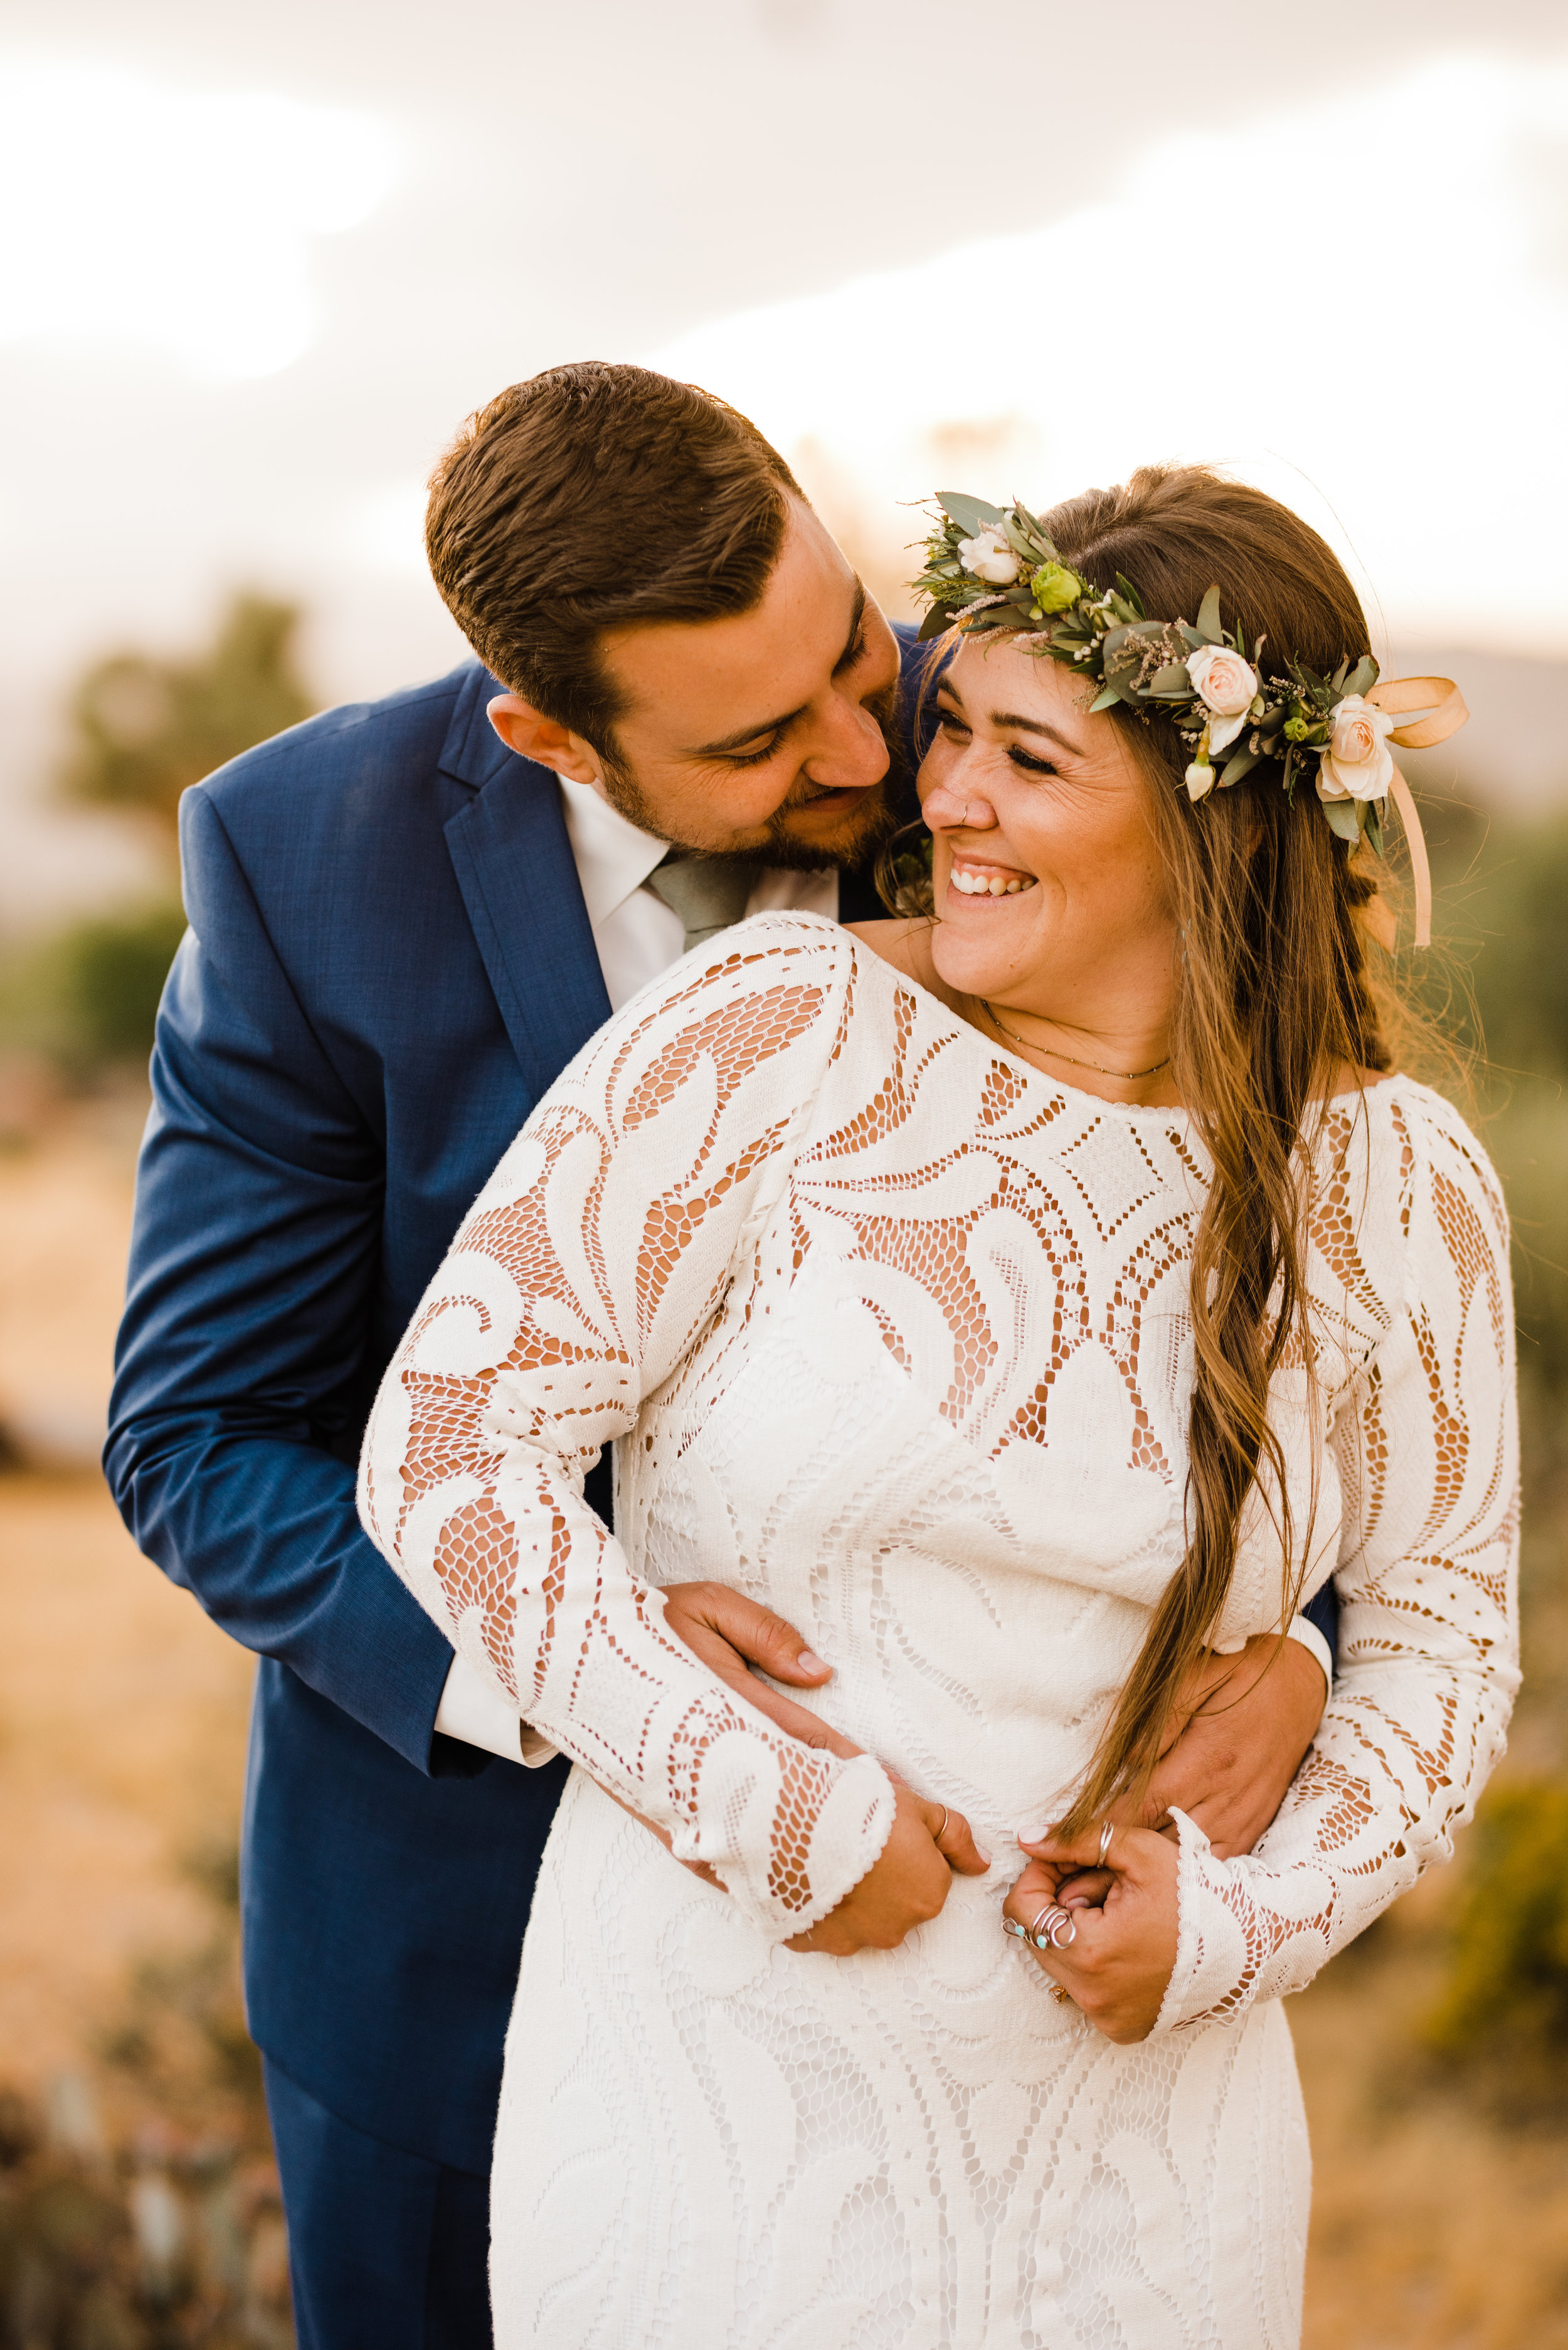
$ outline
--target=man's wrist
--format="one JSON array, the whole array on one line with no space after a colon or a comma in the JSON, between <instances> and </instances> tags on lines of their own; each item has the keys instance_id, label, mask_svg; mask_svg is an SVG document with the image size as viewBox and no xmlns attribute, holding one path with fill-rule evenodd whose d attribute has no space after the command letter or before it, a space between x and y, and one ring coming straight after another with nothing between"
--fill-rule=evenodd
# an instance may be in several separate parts
<instances>
[{"instance_id":1,"label":"man's wrist","mask_svg":"<svg viewBox=\"0 0 1568 2350\"><path fill-rule=\"evenodd\" d=\"M1334 1674L1334 1660L1326 1640L1320 1629L1304 1616L1297 1614L1289 1627L1288 1636L1307 1649L1318 1663L1324 1674L1326 1695L1332 1693Z\"/></svg>"},{"instance_id":2,"label":"man's wrist","mask_svg":"<svg viewBox=\"0 0 1568 2350\"><path fill-rule=\"evenodd\" d=\"M520 1719L515 1704L486 1680L461 1656L454 1655L435 1718L434 1731L525 1767L537 1768L553 1759L557 1750L544 1736Z\"/></svg>"}]
</instances>

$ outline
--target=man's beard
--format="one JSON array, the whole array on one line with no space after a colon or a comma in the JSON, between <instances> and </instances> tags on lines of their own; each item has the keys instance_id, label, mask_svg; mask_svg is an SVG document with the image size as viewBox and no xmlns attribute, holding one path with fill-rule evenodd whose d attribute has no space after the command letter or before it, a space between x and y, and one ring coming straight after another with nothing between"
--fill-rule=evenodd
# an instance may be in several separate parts
<instances>
[{"instance_id":1,"label":"man's beard","mask_svg":"<svg viewBox=\"0 0 1568 2350\"><path fill-rule=\"evenodd\" d=\"M865 705L877 722L889 754L889 770L877 785L858 792L846 810L841 830L807 842L788 830L790 814L818 800L816 790L807 783L791 793L763 826L738 832L722 842L696 843L671 834L628 770L611 753L600 751L606 796L618 812L640 830L692 858L745 858L767 868L797 871L867 868L899 827L898 802L906 758L895 723L898 687Z\"/></svg>"}]
</instances>

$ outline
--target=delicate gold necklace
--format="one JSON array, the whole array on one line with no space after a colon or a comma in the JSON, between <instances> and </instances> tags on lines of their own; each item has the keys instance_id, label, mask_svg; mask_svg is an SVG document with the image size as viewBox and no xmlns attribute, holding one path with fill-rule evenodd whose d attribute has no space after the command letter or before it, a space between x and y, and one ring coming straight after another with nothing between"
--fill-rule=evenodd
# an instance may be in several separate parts
<instances>
[{"instance_id":1,"label":"delicate gold necklace","mask_svg":"<svg viewBox=\"0 0 1568 2350\"><path fill-rule=\"evenodd\" d=\"M1118 1072L1096 1062L1070 1055L1056 1049L1026 1040L1004 1024L988 1000L980 999L1000 1035L1027 1050L1038 1052L1048 1057L1059 1058L1071 1066L1089 1068L1121 1081L1129 1081L1151 1076L1169 1066L1169 1056L1146 1069L1131 1072Z\"/></svg>"}]
</instances>

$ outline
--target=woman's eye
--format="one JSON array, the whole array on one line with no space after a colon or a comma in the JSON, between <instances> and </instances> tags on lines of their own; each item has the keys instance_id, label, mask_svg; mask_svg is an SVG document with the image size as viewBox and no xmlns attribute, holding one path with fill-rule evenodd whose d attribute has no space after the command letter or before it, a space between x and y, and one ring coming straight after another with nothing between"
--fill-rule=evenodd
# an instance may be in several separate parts
<instances>
[{"instance_id":1,"label":"woman's eye","mask_svg":"<svg viewBox=\"0 0 1568 2350\"><path fill-rule=\"evenodd\" d=\"M950 734L967 736L971 731L966 722L951 710L940 709L938 713L939 724L943 731Z\"/></svg>"},{"instance_id":2,"label":"woman's eye","mask_svg":"<svg viewBox=\"0 0 1568 2350\"><path fill-rule=\"evenodd\" d=\"M1054 775L1057 771L1054 762L1033 756L1016 745L1011 745L1007 756L1013 764L1030 774Z\"/></svg>"}]
</instances>

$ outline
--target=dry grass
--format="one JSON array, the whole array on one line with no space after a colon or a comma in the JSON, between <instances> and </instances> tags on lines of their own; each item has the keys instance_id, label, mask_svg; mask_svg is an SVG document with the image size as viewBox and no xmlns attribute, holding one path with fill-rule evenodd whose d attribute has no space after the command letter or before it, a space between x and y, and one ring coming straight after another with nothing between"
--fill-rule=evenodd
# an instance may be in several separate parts
<instances>
[{"instance_id":1,"label":"dry grass","mask_svg":"<svg viewBox=\"0 0 1568 2350\"><path fill-rule=\"evenodd\" d=\"M1447 1871L1425 1882L1367 1941L1334 1963L1289 2010L1311 2125L1314 2170L1303 2350L1568 2350L1568 2148L1561 2137L1507 2126L1414 2051L1410 2026L1435 1991L1439 1976L1439 1923L1453 1883Z\"/></svg>"}]
</instances>

